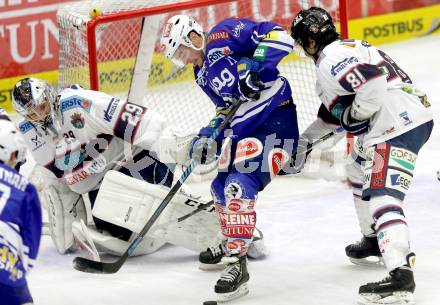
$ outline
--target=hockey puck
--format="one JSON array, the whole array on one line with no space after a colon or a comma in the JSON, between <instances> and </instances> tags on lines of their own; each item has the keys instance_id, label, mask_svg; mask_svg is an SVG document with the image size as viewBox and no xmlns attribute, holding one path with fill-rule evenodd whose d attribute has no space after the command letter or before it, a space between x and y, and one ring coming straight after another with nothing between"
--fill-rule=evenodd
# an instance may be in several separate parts
<instances>
[{"instance_id":1,"label":"hockey puck","mask_svg":"<svg viewBox=\"0 0 440 305\"><path fill-rule=\"evenodd\" d=\"M206 301L202 303L204 304L202 305L217 305L217 301Z\"/></svg>"}]
</instances>

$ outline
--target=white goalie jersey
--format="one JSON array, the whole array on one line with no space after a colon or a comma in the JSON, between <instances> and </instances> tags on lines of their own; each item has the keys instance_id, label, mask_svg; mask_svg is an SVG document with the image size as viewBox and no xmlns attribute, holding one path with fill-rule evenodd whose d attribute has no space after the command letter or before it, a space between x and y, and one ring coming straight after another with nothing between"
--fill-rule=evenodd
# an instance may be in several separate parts
<instances>
[{"instance_id":1,"label":"white goalie jersey","mask_svg":"<svg viewBox=\"0 0 440 305\"><path fill-rule=\"evenodd\" d=\"M152 156L164 163L175 163L177 147L175 137L173 132L159 115L150 109L119 99L97 91L85 90L76 85L60 91L58 98L58 115L57 119L59 128L42 128L24 120L20 122L19 127L27 142L33 156L38 164L43 166L50 171L75 193L83 194L97 188L107 171L121 165L126 160L135 155L142 150L148 150Z\"/></svg>"},{"instance_id":2,"label":"white goalie jersey","mask_svg":"<svg viewBox=\"0 0 440 305\"><path fill-rule=\"evenodd\" d=\"M363 135L363 145L368 146L383 142L400 135L422 124L432 120L432 114L425 94L419 91L412 83L410 78L387 54L364 41L356 40L337 40L324 48L316 64L317 80L317 92L322 102L318 117L327 123L338 124L340 115L347 106L352 105L352 116L358 120L370 119L370 125L369 132ZM314 126L323 126L320 119L319 124L315 122ZM308 132L313 133L313 128L309 128Z\"/></svg>"}]
</instances>

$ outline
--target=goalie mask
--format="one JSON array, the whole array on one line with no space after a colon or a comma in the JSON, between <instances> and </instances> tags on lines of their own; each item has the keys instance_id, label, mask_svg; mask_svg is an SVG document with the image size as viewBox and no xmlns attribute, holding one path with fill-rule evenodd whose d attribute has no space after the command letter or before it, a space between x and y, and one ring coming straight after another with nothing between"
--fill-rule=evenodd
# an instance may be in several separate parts
<instances>
[{"instance_id":1,"label":"goalie mask","mask_svg":"<svg viewBox=\"0 0 440 305\"><path fill-rule=\"evenodd\" d=\"M6 164L10 160L11 156L15 151L16 155L16 162L24 163L25 159L26 151L26 145L24 140L17 130L12 122L4 120L0 120L0 161Z\"/></svg>"},{"instance_id":2,"label":"goalie mask","mask_svg":"<svg viewBox=\"0 0 440 305\"><path fill-rule=\"evenodd\" d=\"M310 56L316 55L316 52L313 54L308 53L306 49L310 43L310 38L316 42L317 52L332 42L340 38L333 23L332 18L326 10L316 7L312 7L309 9L300 11L292 22L291 31L291 36L295 41L295 45L299 47L295 49L298 54L300 50L304 50Z\"/></svg>"},{"instance_id":3,"label":"goalie mask","mask_svg":"<svg viewBox=\"0 0 440 305\"><path fill-rule=\"evenodd\" d=\"M48 83L42 80L34 78L26 78L19 81L14 87L12 93L12 98L14 109L30 123L44 127L51 127L55 121L56 100L57 94L55 89Z\"/></svg>"},{"instance_id":4,"label":"goalie mask","mask_svg":"<svg viewBox=\"0 0 440 305\"><path fill-rule=\"evenodd\" d=\"M175 58L175 54L178 47L182 45L193 49L200 52L204 47L205 41L205 37L203 32L203 28L192 18L186 15L175 15L169 19L163 29L161 36L161 44L162 52L168 59L172 60L174 64L180 67L184 67L185 63L179 58ZM203 41L202 46L198 48L193 44L188 35L193 31L202 37Z\"/></svg>"}]
</instances>

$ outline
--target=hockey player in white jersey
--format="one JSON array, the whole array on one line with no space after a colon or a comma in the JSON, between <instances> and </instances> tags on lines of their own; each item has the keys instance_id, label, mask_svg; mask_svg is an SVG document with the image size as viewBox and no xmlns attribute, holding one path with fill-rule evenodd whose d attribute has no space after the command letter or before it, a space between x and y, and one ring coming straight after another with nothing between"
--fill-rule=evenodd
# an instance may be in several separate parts
<instances>
[{"instance_id":1,"label":"hockey player in white jersey","mask_svg":"<svg viewBox=\"0 0 440 305\"><path fill-rule=\"evenodd\" d=\"M32 304L33 302L26 280L26 275L32 268L38 253L40 241L42 224L40 203L35 187L30 183L14 169L19 160L23 160L26 152L26 146L24 140L16 129L13 123L9 121L7 115L0 108L0 305L13 305Z\"/></svg>"},{"instance_id":2,"label":"hockey player in white jersey","mask_svg":"<svg viewBox=\"0 0 440 305\"><path fill-rule=\"evenodd\" d=\"M76 245L73 238L95 258L99 257L98 251L120 254L124 253L134 233L139 233L156 207L166 195L172 183L175 163L184 163L187 159L187 145L192 137L179 137L162 117L151 109L95 91L82 89L77 84L62 90L59 94L47 83L38 79L28 78L17 83L13 91L14 109L25 118L19 125L34 158L54 179L44 192L47 198L51 236L59 252L64 253L74 249ZM152 230L139 248L135 251L135 255L151 253L167 242L182 246L195 251L200 251L215 241L217 224L213 210L207 209L174 226L162 226L161 230ZM192 211L204 202L180 192L156 224L166 223ZM82 194L86 194L92 204L92 216L98 230L88 226Z\"/></svg>"},{"instance_id":3,"label":"hockey player in white jersey","mask_svg":"<svg viewBox=\"0 0 440 305\"><path fill-rule=\"evenodd\" d=\"M322 102L318 115L318 119L302 134L302 138L310 142L331 130L341 126L349 133L358 136L348 171L349 180L352 184L355 206L364 238L360 243L348 246L346 250L348 256L354 258L363 258L369 255L382 256L390 275L380 282L369 283L360 287L359 291L363 303L380 303L384 302L408 304L414 303L413 293L415 288L413 273L413 265L415 257L410 248L409 232L403 208L403 201L411 183L417 155L420 149L428 139L433 127L432 113L426 95L417 89L409 77L387 54L364 41L354 40L341 40L329 14L321 8L314 7L299 12L292 24L291 32L300 53L304 53L315 61L317 80L317 92Z\"/></svg>"}]
</instances>

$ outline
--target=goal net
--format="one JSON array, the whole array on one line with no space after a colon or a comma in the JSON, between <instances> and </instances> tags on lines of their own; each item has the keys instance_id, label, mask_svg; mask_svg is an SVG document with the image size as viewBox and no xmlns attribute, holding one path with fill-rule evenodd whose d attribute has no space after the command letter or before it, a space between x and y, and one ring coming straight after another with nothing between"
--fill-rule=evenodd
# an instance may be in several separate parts
<instances>
[{"instance_id":1,"label":"goal net","mask_svg":"<svg viewBox=\"0 0 440 305\"><path fill-rule=\"evenodd\" d=\"M201 24L206 31L225 18L232 17L248 18L258 21L274 21L289 31L292 20L298 11L313 6L323 7L331 13L341 32L345 36L347 22L344 10L345 0L218 0L195 0L191 1L161 0L88 0L71 3L59 10L57 16L60 29L60 53L59 86L64 88L76 82L84 87L105 92L123 98L129 98L131 102L138 103L158 111L173 125L186 134L196 133L200 128L208 123L214 114L214 108L212 103L195 82L192 67L179 68L175 66L159 52L159 42L161 30L167 19L175 14L182 13L192 16ZM282 75L288 79L292 87L294 100L297 108L300 133L315 119L320 102L315 92L315 72L312 60L297 57L292 54L283 59L279 67ZM90 13L94 9L95 15Z\"/></svg>"}]
</instances>

